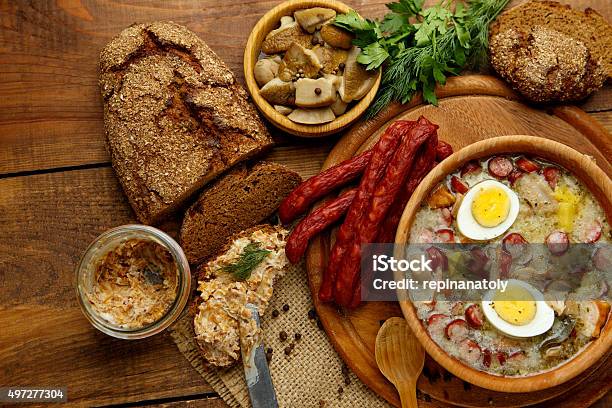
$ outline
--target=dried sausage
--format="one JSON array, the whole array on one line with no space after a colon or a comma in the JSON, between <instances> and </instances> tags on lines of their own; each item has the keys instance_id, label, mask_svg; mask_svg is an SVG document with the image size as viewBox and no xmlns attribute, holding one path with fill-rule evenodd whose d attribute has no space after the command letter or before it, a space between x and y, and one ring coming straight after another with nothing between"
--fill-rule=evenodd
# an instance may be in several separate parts
<instances>
[{"instance_id":1,"label":"dried sausage","mask_svg":"<svg viewBox=\"0 0 612 408\"><path fill-rule=\"evenodd\" d=\"M478 329L482 327L484 323L484 316L482 311L477 304L472 304L466 309L465 314L466 320L470 326L474 327L474 328Z\"/></svg>"},{"instance_id":2,"label":"dried sausage","mask_svg":"<svg viewBox=\"0 0 612 408\"><path fill-rule=\"evenodd\" d=\"M316 209L299 223L293 230L289 236L286 243L285 250L288 260L292 263L297 263L306 251L310 239L342 217L346 212L352 201L356 193L356 187L343 193L338 197L326 203L322 206Z\"/></svg>"},{"instance_id":3,"label":"dried sausage","mask_svg":"<svg viewBox=\"0 0 612 408\"><path fill-rule=\"evenodd\" d=\"M438 141L436 149L436 157L437 161L441 161L445 159L450 156L453 152L453 149L451 145L446 142L442 141Z\"/></svg>"},{"instance_id":4,"label":"dried sausage","mask_svg":"<svg viewBox=\"0 0 612 408\"><path fill-rule=\"evenodd\" d=\"M492 354L490 350L489 349L485 349L483 352L483 365L486 367L490 367L492 359Z\"/></svg>"},{"instance_id":5,"label":"dried sausage","mask_svg":"<svg viewBox=\"0 0 612 408\"><path fill-rule=\"evenodd\" d=\"M596 221L584 232L583 237L583 239L585 243L594 243L598 241L601 237L602 233L602 229L601 224L597 221Z\"/></svg>"},{"instance_id":6,"label":"dried sausage","mask_svg":"<svg viewBox=\"0 0 612 408\"><path fill-rule=\"evenodd\" d=\"M463 167L460 172L461 177L463 177L467 174L481 170L482 168L479 162L475 160L474 160L467 162Z\"/></svg>"},{"instance_id":7,"label":"dried sausage","mask_svg":"<svg viewBox=\"0 0 612 408\"><path fill-rule=\"evenodd\" d=\"M410 176L405 188L400 192L384 222L376 242L385 243L394 242L395 234L405 207L416 188L427 174L429 173L434 166L434 160L436 153L436 146L437 138L435 134L429 140L427 144L424 148L424 152L419 155L411 171Z\"/></svg>"},{"instance_id":8,"label":"dried sausage","mask_svg":"<svg viewBox=\"0 0 612 408\"><path fill-rule=\"evenodd\" d=\"M516 160L516 164L518 168L527 173L538 171L540 167L537 163L524 157L521 157Z\"/></svg>"},{"instance_id":9,"label":"dried sausage","mask_svg":"<svg viewBox=\"0 0 612 408\"><path fill-rule=\"evenodd\" d=\"M351 302L358 284L361 255L361 244L374 242L379 233L384 219L405 182L412 167L417 150L435 133L437 126L432 124L426 119L421 116L416 126L411 126L402 134L402 141L386 167L384 175L371 194L368 210L362 213L359 222L354 224L356 232L347 246L347 250L339 268L336 282L335 301L342 306L352 306L357 302Z\"/></svg>"},{"instance_id":10,"label":"dried sausage","mask_svg":"<svg viewBox=\"0 0 612 408\"><path fill-rule=\"evenodd\" d=\"M508 158L501 156L497 156L488 161L488 170L490 174L499 179L503 179L509 176L514 169L512 162Z\"/></svg>"},{"instance_id":11,"label":"dried sausage","mask_svg":"<svg viewBox=\"0 0 612 408\"><path fill-rule=\"evenodd\" d=\"M293 190L281 203L278 210L280 220L285 224L289 223L294 220L301 214L307 211L308 208L319 199L325 196L335 189L346 184L361 174L369 163L373 153L371 149L359 155L338 164L305 181Z\"/></svg>"},{"instance_id":12,"label":"dried sausage","mask_svg":"<svg viewBox=\"0 0 612 408\"><path fill-rule=\"evenodd\" d=\"M462 319L455 319L448 324L445 329L445 334L448 339L458 343L467 338L469 331L469 327L466 321Z\"/></svg>"},{"instance_id":13,"label":"dried sausage","mask_svg":"<svg viewBox=\"0 0 612 408\"><path fill-rule=\"evenodd\" d=\"M512 257L510 253L505 250L502 249L500 253L500 275L499 275L501 279L505 279L509 278L510 274L511 267L512 261Z\"/></svg>"},{"instance_id":14,"label":"dried sausage","mask_svg":"<svg viewBox=\"0 0 612 408\"><path fill-rule=\"evenodd\" d=\"M505 365L507 359L507 355L505 352L501 351L499 352L497 352L496 356L498 361L501 366Z\"/></svg>"},{"instance_id":15,"label":"dried sausage","mask_svg":"<svg viewBox=\"0 0 612 408\"><path fill-rule=\"evenodd\" d=\"M481 357L482 353L480 346L474 341L469 339L465 339L460 343L459 348L460 354L466 361L470 363L474 363L478 361Z\"/></svg>"},{"instance_id":16,"label":"dried sausage","mask_svg":"<svg viewBox=\"0 0 612 408\"><path fill-rule=\"evenodd\" d=\"M523 176L524 173L522 171L514 169L508 176L508 181L512 184L510 185L514 185L519 178Z\"/></svg>"},{"instance_id":17,"label":"dried sausage","mask_svg":"<svg viewBox=\"0 0 612 408\"><path fill-rule=\"evenodd\" d=\"M469 190L468 186L456 176L452 176L450 181L451 187L451 188L454 192L464 194L468 192Z\"/></svg>"},{"instance_id":18,"label":"dried sausage","mask_svg":"<svg viewBox=\"0 0 612 408\"><path fill-rule=\"evenodd\" d=\"M489 258L487 254L482 248L478 247L475 247L470 250L470 255L481 268L485 268L486 264L489 262Z\"/></svg>"},{"instance_id":19,"label":"dried sausage","mask_svg":"<svg viewBox=\"0 0 612 408\"><path fill-rule=\"evenodd\" d=\"M521 234L517 233L509 233L502 241L502 248L509 253L516 262L523 265L527 263L532 259L533 253L527 242Z\"/></svg>"},{"instance_id":20,"label":"dried sausage","mask_svg":"<svg viewBox=\"0 0 612 408\"><path fill-rule=\"evenodd\" d=\"M436 321L448 318L448 316L444 314L436 313L438 314L433 314L429 316L428 321L428 326L430 326L436 323Z\"/></svg>"},{"instance_id":21,"label":"dried sausage","mask_svg":"<svg viewBox=\"0 0 612 408\"><path fill-rule=\"evenodd\" d=\"M559 256L565 253L569 248L569 240L568 236L565 232L559 231L554 231L546 237L545 242L550 252L554 255Z\"/></svg>"},{"instance_id":22,"label":"dried sausage","mask_svg":"<svg viewBox=\"0 0 612 408\"><path fill-rule=\"evenodd\" d=\"M428 258L432 261L431 264L432 269L435 270L439 267L444 271L448 270L448 259L446 255L438 248L433 246L426 249L425 251L427 254Z\"/></svg>"},{"instance_id":23,"label":"dried sausage","mask_svg":"<svg viewBox=\"0 0 612 408\"><path fill-rule=\"evenodd\" d=\"M361 217L366 210L375 188L384 174L386 166L393 155L405 132L414 126L416 122L402 121L396 121L388 127L374 147L368 164L364 171L357 193L348 209L346 219L340 227L334 244L331 250L328 264L324 271L323 280L319 292L319 300L324 301L330 301L334 299L337 274L349 245L355 233Z\"/></svg>"},{"instance_id":24,"label":"dried sausage","mask_svg":"<svg viewBox=\"0 0 612 408\"><path fill-rule=\"evenodd\" d=\"M560 171L558 168L554 167L547 167L543 169L542 174L553 191L556 187L557 183L560 176Z\"/></svg>"},{"instance_id":25,"label":"dried sausage","mask_svg":"<svg viewBox=\"0 0 612 408\"><path fill-rule=\"evenodd\" d=\"M522 361L526 359L526 354L524 351L520 350L518 351L513 352L507 357L507 361L510 362L518 362Z\"/></svg>"}]
</instances>

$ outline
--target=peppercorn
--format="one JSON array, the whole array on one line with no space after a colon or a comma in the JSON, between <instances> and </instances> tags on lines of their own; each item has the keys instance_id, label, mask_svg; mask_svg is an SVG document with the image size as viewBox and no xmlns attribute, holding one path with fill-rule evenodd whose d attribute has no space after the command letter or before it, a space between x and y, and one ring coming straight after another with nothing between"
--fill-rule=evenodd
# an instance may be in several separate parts
<instances>
[{"instance_id":1,"label":"peppercorn","mask_svg":"<svg viewBox=\"0 0 612 408\"><path fill-rule=\"evenodd\" d=\"M295 340L297 341L301 340L301 334L299 333L295 333L294 336Z\"/></svg>"},{"instance_id":2,"label":"peppercorn","mask_svg":"<svg viewBox=\"0 0 612 408\"><path fill-rule=\"evenodd\" d=\"M341 385L338 389L338 393L341 394L345 391L344 390L342 386Z\"/></svg>"},{"instance_id":3,"label":"peppercorn","mask_svg":"<svg viewBox=\"0 0 612 408\"><path fill-rule=\"evenodd\" d=\"M345 66L345 63L340 63L338 67L342 70L344 70Z\"/></svg>"},{"instance_id":4,"label":"peppercorn","mask_svg":"<svg viewBox=\"0 0 612 408\"><path fill-rule=\"evenodd\" d=\"M308 318L311 319L311 320L316 318L317 317L316 312L314 309L310 309L308 312Z\"/></svg>"},{"instance_id":5,"label":"peppercorn","mask_svg":"<svg viewBox=\"0 0 612 408\"><path fill-rule=\"evenodd\" d=\"M279 316L280 312L276 309L275 308L272 312L272 317L275 318Z\"/></svg>"},{"instance_id":6,"label":"peppercorn","mask_svg":"<svg viewBox=\"0 0 612 408\"><path fill-rule=\"evenodd\" d=\"M284 352L287 356L290 355L293 349L292 347L288 346L286 348L285 346Z\"/></svg>"},{"instance_id":7,"label":"peppercorn","mask_svg":"<svg viewBox=\"0 0 612 408\"><path fill-rule=\"evenodd\" d=\"M284 304L282 308L282 309L284 312L288 312L289 310L289 306L288 304Z\"/></svg>"},{"instance_id":8,"label":"peppercorn","mask_svg":"<svg viewBox=\"0 0 612 408\"><path fill-rule=\"evenodd\" d=\"M349 377L345 377L345 380L344 381L347 386L351 384L351 381Z\"/></svg>"},{"instance_id":9,"label":"peppercorn","mask_svg":"<svg viewBox=\"0 0 612 408\"><path fill-rule=\"evenodd\" d=\"M319 89L318 87L314 89L314 91L316 95L320 95L322 91L320 87Z\"/></svg>"},{"instance_id":10,"label":"peppercorn","mask_svg":"<svg viewBox=\"0 0 612 408\"><path fill-rule=\"evenodd\" d=\"M285 331L282 331L279 333L279 337L281 341L283 341L287 340L288 335L287 334Z\"/></svg>"}]
</instances>

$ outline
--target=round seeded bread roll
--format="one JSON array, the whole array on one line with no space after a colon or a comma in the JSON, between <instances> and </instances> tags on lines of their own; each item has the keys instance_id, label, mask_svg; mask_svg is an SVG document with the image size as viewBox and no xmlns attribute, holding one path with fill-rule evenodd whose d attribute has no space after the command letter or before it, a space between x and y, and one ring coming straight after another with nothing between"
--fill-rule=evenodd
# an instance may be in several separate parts
<instances>
[{"instance_id":1,"label":"round seeded bread roll","mask_svg":"<svg viewBox=\"0 0 612 408\"><path fill-rule=\"evenodd\" d=\"M583 99L602 86L612 72L612 62L608 51L612 45L612 28L601 16L591 9L581 12L555 2L544 1L525 3L504 13L491 25L489 50L491 63L494 69L519 92L527 99L539 103L574 101Z\"/></svg>"}]
</instances>

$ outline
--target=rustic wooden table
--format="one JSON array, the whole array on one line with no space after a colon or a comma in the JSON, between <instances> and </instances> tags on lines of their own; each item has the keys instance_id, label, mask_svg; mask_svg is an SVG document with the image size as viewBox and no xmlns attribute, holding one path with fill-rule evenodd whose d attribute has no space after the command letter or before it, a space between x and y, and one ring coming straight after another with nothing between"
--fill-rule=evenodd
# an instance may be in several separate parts
<instances>
[{"instance_id":1,"label":"rustic wooden table","mask_svg":"<svg viewBox=\"0 0 612 408\"><path fill-rule=\"evenodd\" d=\"M180 353L167 334L136 342L115 340L95 330L80 313L74 290L73 269L83 250L98 234L111 227L136 221L134 216L114 176L104 144L101 101L97 84L98 54L103 45L129 24L153 20L172 20L187 26L201 36L236 73L241 82L243 48L251 28L264 13L281 1L171 0L110 2L105 0L0 0L0 328L0 386L17 385L22 386L67 385L70 402L81 405L109 405L121 403L203 406L210 407L225 406ZM337 137L320 140L301 140L274 131L278 144L269 158L290 166L306 177L315 174ZM582 106L608 128L612 130L612 92L608 87ZM386 0L346 0L364 16L379 16L384 13ZM612 5L609 0L573 0L576 7L592 6L612 21ZM164 227L172 232L176 227L176 221L170 221Z\"/></svg>"}]
</instances>

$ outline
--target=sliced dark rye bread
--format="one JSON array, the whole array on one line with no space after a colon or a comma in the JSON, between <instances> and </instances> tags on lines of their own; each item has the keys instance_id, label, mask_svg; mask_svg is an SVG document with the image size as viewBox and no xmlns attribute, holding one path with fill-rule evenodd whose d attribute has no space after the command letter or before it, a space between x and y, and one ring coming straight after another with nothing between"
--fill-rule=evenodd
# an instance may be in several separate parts
<instances>
[{"instance_id":1,"label":"sliced dark rye bread","mask_svg":"<svg viewBox=\"0 0 612 408\"><path fill-rule=\"evenodd\" d=\"M203 192L197 200L185 213L179 237L182 248L191 264L199 264L218 252L232 235L262 222L274 213L282 201L302 180L298 174L284 166L270 162L260 162L251 167L244 165L237 167L221 178Z\"/></svg>"},{"instance_id":2,"label":"sliced dark rye bread","mask_svg":"<svg viewBox=\"0 0 612 408\"><path fill-rule=\"evenodd\" d=\"M530 31L533 26L542 26L560 32L584 43L596 59L601 61L608 77L612 77L612 26L599 14L589 7L584 12L572 9L569 5L565 5L552 1L530 1L510 9L499 16L490 26L490 35L494 36L512 28L522 31Z\"/></svg>"}]
</instances>

